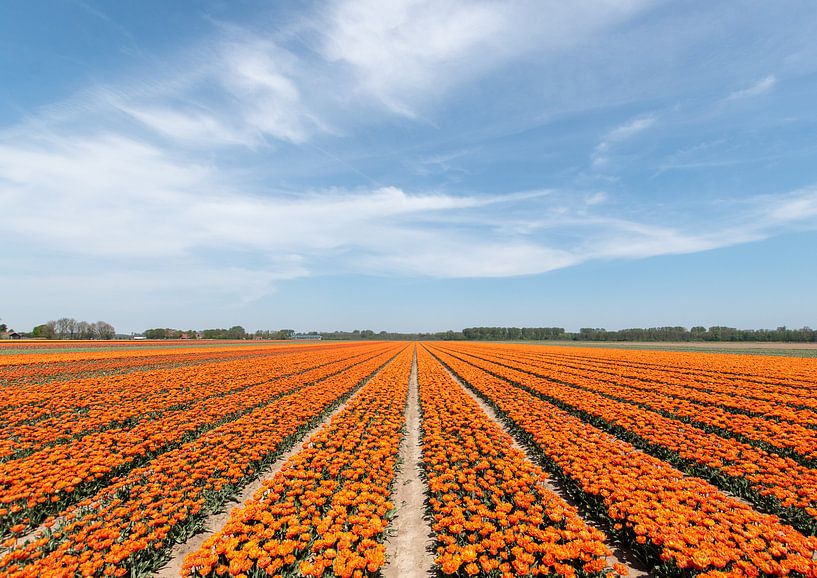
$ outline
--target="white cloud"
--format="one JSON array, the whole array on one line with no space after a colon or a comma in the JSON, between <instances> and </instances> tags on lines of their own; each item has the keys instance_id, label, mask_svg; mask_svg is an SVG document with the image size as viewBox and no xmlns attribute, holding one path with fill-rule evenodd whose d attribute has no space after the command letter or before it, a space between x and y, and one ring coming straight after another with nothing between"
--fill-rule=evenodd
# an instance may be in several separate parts
<instances>
[{"instance_id":1,"label":"white cloud","mask_svg":"<svg viewBox=\"0 0 817 578\"><path fill-rule=\"evenodd\" d=\"M412 251L393 250L385 254L366 256L356 259L356 264L365 272L376 274L427 276L442 278L496 278L543 273L577 264L583 260L581 256L574 254L569 250L548 247L531 240L508 238L482 239L459 235L442 235L419 231L413 231L402 237L412 244ZM401 240L399 235L386 241L396 249Z\"/></svg>"},{"instance_id":2,"label":"white cloud","mask_svg":"<svg viewBox=\"0 0 817 578\"><path fill-rule=\"evenodd\" d=\"M118 85L96 86L38 113L27 124L53 130L54 124L105 127L132 134L134 126L122 126L123 117L171 146L200 149L228 146L261 147L274 140L301 145L323 135L342 135L344 125L370 124L383 118L373 113L372 100L388 113L417 118L428 103L439 102L468 82L522 56L550 57L652 5L654 0L580 0L570 4L524 0L497 2L485 0L408 0L364 1L337 0L304 16L295 34L297 45L293 47L286 34L273 35L226 26L197 48L170 57L146 73L128 76L129 80Z\"/></svg>"},{"instance_id":3,"label":"white cloud","mask_svg":"<svg viewBox=\"0 0 817 578\"><path fill-rule=\"evenodd\" d=\"M470 171L457 166L456 161L467 157L473 153L473 149L463 149L427 156L406 163L417 173L423 176L427 176L435 174L440 174L453 173L466 174Z\"/></svg>"},{"instance_id":4,"label":"white cloud","mask_svg":"<svg viewBox=\"0 0 817 578\"><path fill-rule=\"evenodd\" d=\"M8 230L29 245L87 258L184 263L204 261L209 270L222 266L229 273L223 257L207 258L210 252L248 254L264 263L255 278L290 279L295 261L297 276L322 272L328 259L333 270L349 272L359 271L440 276L497 276L535 272L565 265L568 261L560 252L525 241L491 238L469 230L469 211L479 212L545 198L549 191L533 191L503 196L457 196L441 194L408 194L395 187L360 190L329 189L296 195L249 195L232 189L225 175L212 167L186 163L170 158L159 148L107 133L81 139L69 138L34 139L14 146L0 146L0 191ZM204 284L215 276L200 275L198 263L191 274ZM510 248L514 257L501 256L503 246Z\"/></svg>"},{"instance_id":5,"label":"white cloud","mask_svg":"<svg viewBox=\"0 0 817 578\"><path fill-rule=\"evenodd\" d=\"M253 145L256 141L247 134L228 125L216 115L205 110L190 108L186 110L180 110L162 106L152 105L129 105L125 104L120 106L121 110L140 122L150 129L161 135L165 136L187 146L202 147L211 147L215 145Z\"/></svg>"},{"instance_id":6,"label":"white cloud","mask_svg":"<svg viewBox=\"0 0 817 578\"><path fill-rule=\"evenodd\" d=\"M744 89L739 90L732 93L727 97L727 100L732 100L755 97L766 93L773 89L777 82L775 75L768 75L754 84Z\"/></svg>"},{"instance_id":7,"label":"white cloud","mask_svg":"<svg viewBox=\"0 0 817 578\"><path fill-rule=\"evenodd\" d=\"M619 142L628 139L637 134L653 126L656 120L655 115L647 115L633 119L629 122L619 126L612 130L607 136L606 141Z\"/></svg>"},{"instance_id":8,"label":"white cloud","mask_svg":"<svg viewBox=\"0 0 817 578\"><path fill-rule=\"evenodd\" d=\"M329 130L327 124L318 117L318 113L310 109L298 85L299 79L303 77L305 71L300 69L302 64L295 56L271 42L251 40L227 44L219 72L219 79L231 96L239 102L240 114L249 129L294 143L303 143L316 133Z\"/></svg>"},{"instance_id":9,"label":"white cloud","mask_svg":"<svg viewBox=\"0 0 817 578\"><path fill-rule=\"evenodd\" d=\"M211 148L219 146L235 146L256 147L264 144L267 138L301 145L318 133L331 132L329 126L310 106L299 85L304 74L300 61L292 54L272 42L246 35L238 40L228 36L215 42L214 46L191 60L179 79L161 79L149 90L121 90L100 89L97 99L103 112L107 108L124 113L173 144L196 148Z\"/></svg>"},{"instance_id":10,"label":"white cloud","mask_svg":"<svg viewBox=\"0 0 817 578\"><path fill-rule=\"evenodd\" d=\"M426 103L436 101L452 89L477 76L504 64L514 57L528 53L551 56L582 42L584 38L612 26L652 4L650 0L579 0L572 2L518 0L509 2L477 0L340 0L335 2L319 26L324 37L320 50L329 61L346 65L357 82L352 91L374 98L390 111L414 118Z\"/></svg>"},{"instance_id":11,"label":"white cloud","mask_svg":"<svg viewBox=\"0 0 817 578\"><path fill-rule=\"evenodd\" d=\"M609 199L609 195L603 191L599 191L586 197L584 201L586 205L591 206L595 206L604 203Z\"/></svg>"},{"instance_id":12,"label":"white cloud","mask_svg":"<svg viewBox=\"0 0 817 578\"><path fill-rule=\"evenodd\" d=\"M632 138L650 128L655 124L657 117L652 114L637 117L615 128L608 132L595 148L591 157L592 167L599 168L608 164L610 160L610 153L613 146L617 144Z\"/></svg>"},{"instance_id":13,"label":"white cloud","mask_svg":"<svg viewBox=\"0 0 817 578\"><path fill-rule=\"evenodd\" d=\"M793 223L812 220L817 217L817 188L806 188L778 197L764 197L760 198L761 206L761 218L765 218L774 223Z\"/></svg>"},{"instance_id":14,"label":"white cloud","mask_svg":"<svg viewBox=\"0 0 817 578\"><path fill-rule=\"evenodd\" d=\"M633 258L700 251L769 236L791 224L817 226L817 193L812 189L754 199L749 208L718 219L717 233L706 218L686 227L644 223L598 215L592 211L607 200L604 193L570 199L549 189L494 196L409 193L393 186L362 190L328 189L289 195L271 192L261 196L236 191L228 173L211 166L182 162L157 147L104 133L84 139L31 137L29 141L0 146L0 191L6 231L22 244L85 259L114 260L112 267L139 270L148 262L160 267L172 262L179 275L216 290L222 285L217 270L227 277L244 279L233 284L254 296L270 290L276 281L329 272L446 277L498 277L540 273L599 258ZM125 279L125 273L117 273L110 279Z\"/></svg>"},{"instance_id":15,"label":"white cloud","mask_svg":"<svg viewBox=\"0 0 817 578\"><path fill-rule=\"evenodd\" d=\"M380 100L387 108L402 114L413 115L413 101L431 90L438 90L468 69L494 60L498 36L505 33L510 23L509 5L480 2L463 2L419 0L370 0L362 2L337 2L331 12L323 52L328 60L348 64L360 83L360 89ZM478 61L473 60L474 52L482 52L486 57Z\"/></svg>"}]
</instances>

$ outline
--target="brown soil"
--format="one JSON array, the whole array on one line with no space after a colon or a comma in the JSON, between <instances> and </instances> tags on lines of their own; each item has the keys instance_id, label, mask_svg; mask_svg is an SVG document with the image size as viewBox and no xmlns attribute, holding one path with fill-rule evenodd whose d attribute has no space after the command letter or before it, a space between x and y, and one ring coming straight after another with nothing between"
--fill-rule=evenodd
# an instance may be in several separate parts
<instances>
[{"instance_id":1,"label":"brown soil","mask_svg":"<svg viewBox=\"0 0 817 578\"><path fill-rule=\"evenodd\" d=\"M396 515L390 526L390 537L386 544L387 564L383 569L382 573L385 578L421 578L431 575L434 557L429 550L431 546L431 530L424 518L424 507L425 485L420 475L421 448L416 355L410 377L408 401L405 416L405 424L406 434L401 444L400 450L401 468L395 481L395 488L392 499L397 510Z\"/></svg>"}]
</instances>

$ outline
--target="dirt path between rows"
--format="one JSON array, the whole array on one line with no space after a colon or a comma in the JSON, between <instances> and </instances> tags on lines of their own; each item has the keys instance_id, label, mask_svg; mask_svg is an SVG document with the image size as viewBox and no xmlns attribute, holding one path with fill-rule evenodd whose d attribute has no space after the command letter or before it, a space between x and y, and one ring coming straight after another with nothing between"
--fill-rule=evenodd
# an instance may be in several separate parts
<instances>
[{"instance_id":1,"label":"dirt path between rows","mask_svg":"<svg viewBox=\"0 0 817 578\"><path fill-rule=\"evenodd\" d=\"M187 555L200 549L206 539L222 528L229 519L233 511L242 507L246 501L250 500L253 496L265 482L272 479L289 459L302 449L304 445L316 432L330 421L332 417L341 412L351 400L355 398L364 387L361 386L344 402L327 415L321 422L305 433L293 447L262 471L257 479L246 486L235 499L237 503L230 507L230 503L225 504L226 510L220 513L210 515L204 522L204 531L193 536L185 542L174 545L170 553L171 559L153 575L162 578L176 578L180 577L183 561Z\"/></svg>"},{"instance_id":2,"label":"dirt path between rows","mask_svg":"<svg viewBox=\"0 0 817 578\"><path fill-rule=\"evenodd\" d=\"M387 563L382 572L383 578L422 578L432 575L434 556L429 550L432 544L430 527L424 518L425 485L421 477L420 463L421 459L420 426L416 355L415 353L410 378L408 400L405 416L405 424L406 434L401 444L400 453L401 468L395 481L395 490L392 497L397 512L391 526L392 533L386 544Z\"/></svg>"},{"instance_id":3,"label":"dirt path between rows","mask_svg":"<svg viewBox=\"0 0 817 578\"><path fill-rule=\"evenodd\" d=\"M629 553L610 541L609 536L605 543L612 554L607 557L608 564L621 563L628 569L628 578L650 578L654 575L648 571L641 562L636 559ZM529 460L538 465L538 461L532 457L528 451L522 446L499 418L493 409L489 406L456 376L451 371L444 367L449 374L462 388L499 427L512 438L514 447L523 452ZM576 509L579 505L569 495L562 484L556 479L549 476L547 481L542 485L548 490L554 493ZM594 521L583 517L586 523L603 531Z\"/></svg>"}]
</instances>

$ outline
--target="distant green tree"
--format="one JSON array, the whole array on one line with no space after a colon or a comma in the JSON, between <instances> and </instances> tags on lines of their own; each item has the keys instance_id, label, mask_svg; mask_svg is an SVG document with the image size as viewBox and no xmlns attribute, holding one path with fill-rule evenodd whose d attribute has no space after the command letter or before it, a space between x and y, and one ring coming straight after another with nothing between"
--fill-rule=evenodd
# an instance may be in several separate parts
<instances>
[{"instance_id":1,"label":"distant green tree","mask_svg":"<svg viewBox=\"0 0 817 578\"><path fill-rule=\"evenodd\" d=\"M168 335L168 330L165 328L154 328L152 329L148 329L144 331L145 338L150 339L167 339Z\"/></svg>"},{"instance_id":2,"label":"distant green tree","mask_svg":"<svg viewBox=\"0 0 817 578\"><path fill-rule=\"evenodd\" d=\"M42 324L33 328L32 335L34 338L45 339L53 339L56 337L56 333L53 327L47 324Z\"/></svg>"},{"instance_id":3,"label":"distant green tree","mask_svg":"<svg viewBox=\"0 0 817 578\"><path fill-rule=\"evenodd\" d=\"M226 339L245 339L247 336L245 329L241 326L232 326L226 333Z\"/></svg>"}]
</instances>

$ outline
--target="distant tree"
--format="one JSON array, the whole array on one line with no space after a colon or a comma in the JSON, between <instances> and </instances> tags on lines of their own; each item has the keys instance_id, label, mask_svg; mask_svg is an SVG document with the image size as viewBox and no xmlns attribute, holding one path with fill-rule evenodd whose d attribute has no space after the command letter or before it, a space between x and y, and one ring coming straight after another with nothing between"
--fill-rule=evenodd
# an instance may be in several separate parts
<instances>
[{"instance_id":1,"label":"distant tree","mask_svg":"<svg viewBox=\"0 0 817 578\"><path fill-rule=\"evenodd\" d=\"M64 317L54 321L58 338L63 339L74 339L77 337L78 323L76 319Z\"/></svg>"},{"instance_id":2,"label":"distant tree","mask_svg":"<svg viewBox=\"0 0 817 578\"><path fill-rule=\"evenodd\" d=\"M96 331L96 335L98 339L107 340L113 340L116 334L115 329L111 324L104 321L98 321L95 325Z\"/></svg>"},{"instance_id":3,"label":"distant tree","mask_svg":"<svg viewBox=\"0 0 817 578\"><path fill-rule=\"evenodd\" d=\"M245 339L247 336L245 329L241 326L232 326L226 333L226 339Z\"/></svg>"},{"instance_id":4,"label":"distant tree","mask_svg":"<svg viewBox=\"0 0 817 578\"><path fill-rule=\"evenodd\" d=\"M48 323L43 323L42 325L38 325L31 333L32 337L36 337L40 339L53 339L57 336L57 332L54 330L54 326Z\"/></svg>"},{"instance_id":5,"label":"distant tree","mask_svg":"<svg viewBox=\"0 0 817 578\"><path fill-rule=\"evenodd\" d=\"M700 340L704 339L706 332L706 328L702 326L695 326L690 329L690 333L691 339L696 340Z\"/></svg>"},{"instance_id":6,"label":"distant tree","mask_svg":"<svg viewBox=\"0 0 817 578\"><path fill-rule=\"evenodd\" d=\"M76 330L75 337L78 339L93 339L95 332L95 327L91 324L85 321L77 321L75 332Z\"/></svg>"},{"instance_id":7,"label":"distant tree","mask_svg":"<svg viewBox=\"0 0 817 578\"><path fill-rule=\"evenodd\" d=\"M42 339L53 339L56 337L56 333L52 325L46 324L42 324L33 328L32 333L32 337Z\"/></svg>"},{"instance_id":8,"label":"distant tree","mask_svg":"<svg viewBox=\"0 0 817 578\"><path fill-rule=\"evenodd\" d=\"M144 335L146 339L167 339L167 329L163 328L151 328L153 329L148 329L144 331Z\"/></svg>"}]
</instances>

